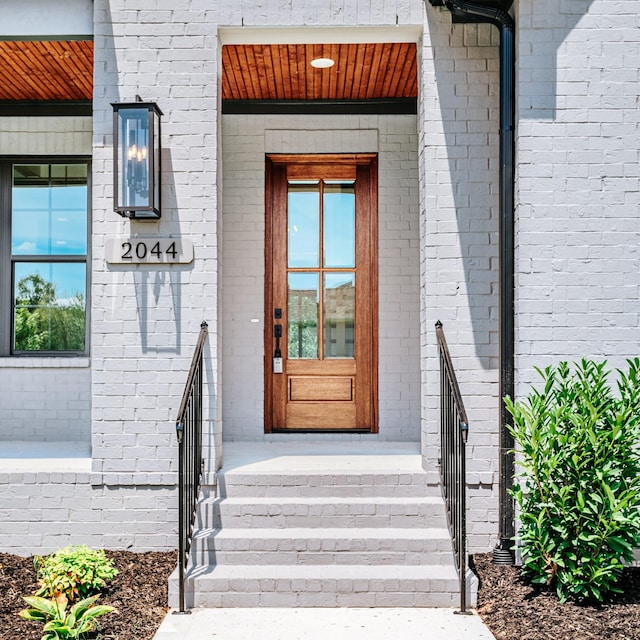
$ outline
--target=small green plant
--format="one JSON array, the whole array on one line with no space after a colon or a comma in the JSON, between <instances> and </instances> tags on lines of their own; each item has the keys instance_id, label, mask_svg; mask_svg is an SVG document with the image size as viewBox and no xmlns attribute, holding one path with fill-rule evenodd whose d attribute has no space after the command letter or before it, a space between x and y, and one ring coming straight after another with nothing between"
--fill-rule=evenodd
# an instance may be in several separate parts
<instances>
[{"instance_id":1,"label":"small green plant","mask_svg":"<svg viewBox=\"0 0 640 640\"><path fill-rule=\"evenodd\" d=\"M36 556L34 562L37 573L38 583L40 587L36 592L36 596L55 598L62 594L70 601L85 598L96 593L104 587L108 581L114 578L118 572L112 561L106 557L104 550L96 550L84 546L65 547L46 557Z\"/></svg>"},{"instance_id":2,"label":"small green plant","mask_svg":"<svg viewBox=\"0 0 640 640\"><path fill-rule=\"evenodd\" d=\"M544 380L544 389L532 391L525 400L515 403L509 398L504 399L513 419L512 431L520 458L523 482L514 484L512 492L520 508L519 542L522 552L523 572L533 583L550 585L555 588L561 602L569 599L602 601L606 593L620 591L616 585L625 563L633 561L633 549L640 545L640 359L627 360L628 371L618 371L617 394L608 386L606 364L583 360L572 373L567 362L538 371Z\"/></svg>"},{"instance_id":3,"label":"small green plant","mask_svg":"<svg viewBox=\"0 0 640 640\"><path fill-rule=\"evenodd\" d=\"M93 630L97 623L97 618L115 610L111 605L94 605L100 595L95 595L80 601L73 605L67 614L68 599L61 593L57 598L49 599L36 596L25 597L24 599L30 607L19 612L20 617L25 619L44 623L42 640L69 640L81 638L85 634Z\"/></svg>"}]
</instances>

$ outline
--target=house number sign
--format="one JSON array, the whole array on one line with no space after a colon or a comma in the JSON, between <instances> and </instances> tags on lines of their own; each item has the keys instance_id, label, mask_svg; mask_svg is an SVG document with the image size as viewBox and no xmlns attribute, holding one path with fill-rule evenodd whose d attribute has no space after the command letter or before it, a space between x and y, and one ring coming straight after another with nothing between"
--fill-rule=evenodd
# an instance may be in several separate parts
<instances>
[{"instance_id":1,"label":"house number sign","mask_svg":"<svg viewBox=\"0 0 640 640\"><path fill-rule=\"evenodd\" d=\"M194 258L194 251L192 242L188 239L167 237L129 237L127 238L111 238L106 240L105 246L107 262L111 264L186 264L192 262Z\"/></svg>"}]
</instances>

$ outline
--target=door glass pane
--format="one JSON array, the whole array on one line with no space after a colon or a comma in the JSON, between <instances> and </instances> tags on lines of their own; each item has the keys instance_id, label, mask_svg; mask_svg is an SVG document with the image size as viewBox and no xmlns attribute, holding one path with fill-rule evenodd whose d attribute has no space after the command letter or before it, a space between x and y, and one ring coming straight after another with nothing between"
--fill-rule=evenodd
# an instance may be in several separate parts
<instances>
[{"instance_id":1,"label":"door glass pane","mask_svg":"<svg viewBox=\"0 0 640 640\"><path fill-rule=\"evenodd\" d=\"M324 191L324 266L330 268L355 268L355 191L353 182L346 183L342 182L326 182Z\"/></svg>"},{"instance_id":2,"label":"door glass pane","mask_svg":"<svg viewBox=\"0 0 640 640\"><path fill-rule=\"evenodd\" d=\"M87 164L62 164L57 165L14 165L13 171L11 242L13 255L84 255L87 250Z\"/></svg>"},{"instance_id":3,"label":"door glass pane","mask_svg":"<svg viewBox=\"0 0 640 640\"><path fill-rule=\"evenodd\" d=\"M85 338L86 265L82 263L15 263L14 274L14 351L53 351L84 350Z\"/></svg>"},{"instance_id":4,"label":"door glass pane","mask_svg":"<svg viewBox=\"0 0 640 640\"><path fill-rule=\"evenodd\" d=\"M319 267L319 185L317 181L312 182L289 182L288 187L288 264L289 268Z\"/></svg>"},{"instance_id":5,"label":"door glass pane","mask_svg":"<svg viewBox=\"0 0 640 640\"><path fill-rule=\"evenodd\" d=\"M319 277L317 273L288 273L288 358L295 358L318 359L318 322L319 300Z\"/></svg>"},{"instance_id":6,"label":"door glass pane","mask_svg":"<svg viewBox=\"0 0 640 640\"><path fill-rule=\"evenodd\" d=\"M324 358L354 358L354 313L355 291L355 275L352 271L344 273L326 273L324 277Z\"/></svg>"}]
</instances>

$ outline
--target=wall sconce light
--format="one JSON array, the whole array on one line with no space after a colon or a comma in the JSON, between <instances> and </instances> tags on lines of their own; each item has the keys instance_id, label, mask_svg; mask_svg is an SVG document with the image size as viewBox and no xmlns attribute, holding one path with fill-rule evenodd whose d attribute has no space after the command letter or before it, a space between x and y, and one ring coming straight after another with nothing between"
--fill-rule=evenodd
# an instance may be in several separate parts
<instances>
[{"instance_id":1,"label":"wall sconce light","mask_svg":"<svg viewBox=\"0 0 640 640\"><path fill-rule=\"evenodd\" d=\"M114 114L114 210L121 215L133 219L148 220L159 219L161 215L160 202L161 170L160 119L163 114L156 104L143 102L136 96L137 101L133 103L112 103Z\"/></svg>"}]
</instances>

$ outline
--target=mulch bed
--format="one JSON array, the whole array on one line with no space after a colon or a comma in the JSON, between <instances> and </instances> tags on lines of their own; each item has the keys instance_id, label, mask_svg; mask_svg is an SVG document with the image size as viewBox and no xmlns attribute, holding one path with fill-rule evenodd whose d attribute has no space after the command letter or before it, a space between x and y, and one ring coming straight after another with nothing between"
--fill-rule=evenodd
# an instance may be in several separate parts
<instances>
[{"instance_id":1,"label":"mulch bed","mask_svg":"<svg viewBox=\"0 0 640 640\"><path fill-rule=\"evenodd\" d=\"M498 640L640 640L640 567L633 567L625 570L620 586L624 590L623 594L615 595L600 606L584 605L569 602L561 604L553 592L547 589L531 586L521 579L518 567L497 565L492 563L492 553L473 555L472 567L479 577L478 612Z\"/></svg>"},{"instance_id":2,"label":"mulch bed","mask_svg":"<svg viewBox=\"0 0 640 640\"><path fill-rule=\"evenodd\" d=\"M168 610L167 602L168 578L176 565L176 552L158 552L136 553L125 551L106 551L107 556L111 558L120 572L104 591L98 603L113 605L117 610L98 619L101 630L91 635L98 640L151 640ZM21 619L16 613L26 606L21 596L32 595L37 588L33 559L0 553L0 640L41 640L43 625Z\"/></svg>"},{"instance_id":3,"label":"mulch bed","mask_svg":"<svg viewBox=\"0 0 640 640\"><path fill-rule=\"evenodd\" d=\"M621 585L625 592L600 606L581 605L573 603L560 604L552 592L526 584L520 577L518 568L493 564L490 553L473 555L472 567L479 576L478 612L498 640L640 640L640 568L626 569ZM128 551L106 551L120 572L104 592L100 602L114 606L118 611L100 618L102 629L92 636L97 640L151 640L167 611L167 581L176 563L176 552L133 553ZM0 640L40 640L42 625L20 619L16 613L25 606L22 596L32 594L36 588L36 578L32 559L0 553Z\"/></svg>"}]
</instances>

